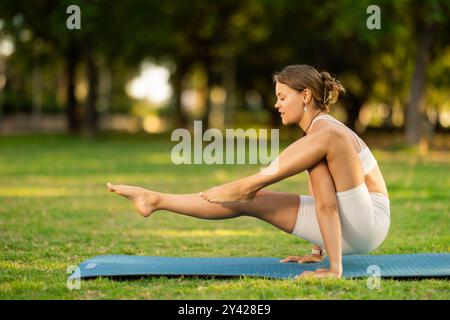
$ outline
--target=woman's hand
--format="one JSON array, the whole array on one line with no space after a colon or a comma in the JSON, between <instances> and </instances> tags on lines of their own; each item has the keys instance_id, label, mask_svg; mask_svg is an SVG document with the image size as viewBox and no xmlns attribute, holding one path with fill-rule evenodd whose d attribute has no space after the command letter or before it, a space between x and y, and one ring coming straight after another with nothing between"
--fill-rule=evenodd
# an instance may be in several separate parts
<instances>
[{"instance_id":1,"label":"woman's hand","mask_svg":"<svg viewBox=\"0 0 450 320\"><path fill-rule=\"evenodd\" d=\"M288 262L295 262L303 264L304 263L315 263L323 261L324 257L323 255L317 254L309 254L311 255L299 256L290 256L280 261L281 262L283 263Z\"/></svg>"}]
</instances>

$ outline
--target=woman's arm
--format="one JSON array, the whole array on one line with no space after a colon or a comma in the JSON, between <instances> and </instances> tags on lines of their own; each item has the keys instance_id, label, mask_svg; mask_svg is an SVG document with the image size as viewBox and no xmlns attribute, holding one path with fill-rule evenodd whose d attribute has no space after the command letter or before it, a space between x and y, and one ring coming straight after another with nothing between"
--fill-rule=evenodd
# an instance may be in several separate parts
<instances>
[{"instance_id":1,"label":"woman's arm","mask_svg":"<svg viewBox=\"0 0 450 320\"><path fill-rule=\"evenodd\" d=\"M338 207L334 182L328 168L326 161L323 160L308 170L309 174L308 183L309 194L314 197L316 206L316 213L321 233L325 243L325 248L329 249L330 267L330 271L335 274L341 275L342 271L341 256L341 228ZM323 256L319 254L312 254L303 256L290 256L280 261L283 262L295 262L302 263L319 262L323 260ZM323 249L320 245L314 244L313 249L319 250Z\"/></svg>"},{"instance_id":2,"label":"woman's arm","mask_svg":"<svg viewBox=\"0 0 450 320\"><path fill-rule=\"evenodd\" d=\"M311 181L311 179L309 175L309 171L307 171L308 183L308 194L313 197L314 197L314 192L313 187ZM313 262L316 262L317 260L322 261L324 257L324 254L320 254L312 253L311 255ZM313 244L312 247L313 250L321 252L325 249L321 247L321 246L317 244Z\"/></svg>"},{"instance_id":3,"label":"woman's arm","mask_svg":"<svg viewBox=\"0 0 450 320\"><path fill-rule=\"evenodd\" d=\"M308 172L308 193L309 195L314 197L314 193L313 188L311 181L311 179L309 175L309 170Z\"/></svg>"},{"instance_id":4,"label":"woman's arm","mask_svg":"<svg viewBox=\"0 0 450 320\"><path fill-rule=\"evenodd\" d=\"M288 262L307 263L315 263L323 261L324 257L324 254L311 253L303 256L289 256L286 258L280 261L281 262ZM314 197L314 192L311 181L311 178L307 174L308 180L308 195ZM320 252L320 251L324 249L319 245L317 244L312 244L312 249Z\"/></svg>"},{"instance_id":5,"label":"woman's arm","mask_svg":"<svg viewBox=\"0 0 450 320\"><path fill-rule=\"evenodd\" d=\"M308 173L310 172L308 171L307 170L308 188L308 195L314 197L314 191L312 186L311 179ZM313 244L312 249L319 251L324 249L320 246L321 245L316 244ZM315 258L314 261L305 261L308 262L317 262ZM314 254L310 255L313 256L317 256ZM300 258L302 257L297 257Z\"/></svg>"},{"instance_id":6,"label":"woman's arm","mask_svg":"<svg viewBox=\"0 0 450 320\"><path fill-rule=\"evenodd\" d=\"M317 218L326 249L330 262L330 272L339 276L342 274L342 244L341 227L339 213L339 208L336 196L336 191L334 182L325 161L322 161L317 164L308 170L314 194Z\"/></svg>"}]
</instances>

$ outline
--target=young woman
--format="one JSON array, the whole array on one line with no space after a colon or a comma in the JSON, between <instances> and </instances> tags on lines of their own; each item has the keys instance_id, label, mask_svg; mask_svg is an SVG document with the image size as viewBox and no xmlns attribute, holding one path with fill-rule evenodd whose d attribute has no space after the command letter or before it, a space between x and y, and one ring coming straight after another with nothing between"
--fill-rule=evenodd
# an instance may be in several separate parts
<instances>
[{"instance_id":1,"label":"young woman","mask_svg":"<svg viewBox=\"0 0 450 320\"><path fill-rule=\"evenodd\" d=\"M132 186L108 184L108 189L132 200L142 216L146 217L156 210L167 210L181 214L204 219L226 219L246 215L261 219L287 232L309 241L313 244L312 254L304 256L290 256L280 262L296 261L300 263L321 261L327 251L330 269L318 269L312 272L304 272L300 277L342 277L342 254L367 253L377 248L384 240L388 232L390 221L390 205L386 185L376 160L367 146L354 132L328 114L329 106L335 102L343 88L328 72L319 72L309 65L293 65L285 68L274 77L277 100L275 107L280 113L283 124L297 124L307 134L290 145L278 156L266 170L245 178L195 194L166 194ZM309 196L283 192L276 192L264 189L264 187L306 170L309 174Z\"/></svg>"}]
</instances>

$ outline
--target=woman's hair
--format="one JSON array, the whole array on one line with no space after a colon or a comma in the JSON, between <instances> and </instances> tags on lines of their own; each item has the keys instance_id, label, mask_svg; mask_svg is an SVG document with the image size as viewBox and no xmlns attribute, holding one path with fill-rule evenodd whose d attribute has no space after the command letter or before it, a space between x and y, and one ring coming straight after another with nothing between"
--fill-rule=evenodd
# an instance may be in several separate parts
<instances>
[{"instance_id":1,"label":"woman's hair","mask_svg":"<svg viewBox=\"0 0 450 320\"><path fill-rule=\"evenodd\" d=\"M274 74L273 78L274 82L280 82L300 92L307 88L311 90L313 98L315 101L317 107L322 110L328 112L329 110L329 106L337 101L339 94L346 91L339 81L334 78L326 71L318 72L314 67L307 65L291 65L286 67L280 72Z\"/></svg>"}]
</instances>

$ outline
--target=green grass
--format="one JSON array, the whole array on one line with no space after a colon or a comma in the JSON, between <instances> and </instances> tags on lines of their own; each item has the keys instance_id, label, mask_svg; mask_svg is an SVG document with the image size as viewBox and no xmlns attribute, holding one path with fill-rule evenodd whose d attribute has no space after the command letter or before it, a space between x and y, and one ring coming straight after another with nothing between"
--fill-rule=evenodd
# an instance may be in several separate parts
<instances>
[{"instance_id":1,"label":"green grass","mask_svg":"<svg viewBox=\"0 0 450 320\"><path fill-rule=\"evenodd\" d=\"M289 299L449 299L450 286L447 280L428 280L412 281L382 280L380 290L369 290L365 279L353 280L314 280L304 281L256 279L243 277L238 279L146 278L130 281L114 281L107 279L82 281L80 290L71 291L66 288L67 268L93 256L104 254L118 254L210 257L265 256L284 257L290 255L300 255L311 250L308 243L278 230L268 224L249 217L219 221L205 221L177 215L166 211L157 212L149 219L140 218L128 201L107 192L105 186L107 181L140 185L165 192L190 193L254 172L259 168L255 166L235 166L173 165L170 160L171 143L168 137L151 138L146 136L105 135L95 140L47 135L0 138L0 299ZM449 252L450 152L435 152L424 158L407 151L375 151L391 194L392 218L389 236L375 254L435 252ZM301 174L274 185L271 189L307 193L306 176Z\"/></svg>"}]
</instances>

